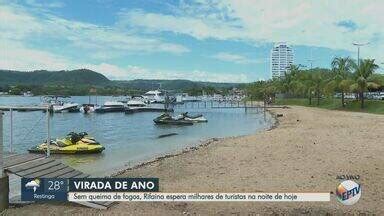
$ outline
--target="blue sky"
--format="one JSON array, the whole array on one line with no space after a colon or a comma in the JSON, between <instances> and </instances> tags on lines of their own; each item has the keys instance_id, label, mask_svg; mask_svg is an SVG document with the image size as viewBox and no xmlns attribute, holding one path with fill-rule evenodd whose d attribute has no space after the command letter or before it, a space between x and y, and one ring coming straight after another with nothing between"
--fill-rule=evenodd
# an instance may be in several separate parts
<instances>
[{"instance_id":1,"label":"blue sky","mask_svg":"<svg viewBox=\"0 0 384 216\"><path fill-rule=\"evenodd\" d=\"M318 1L296 0L287 1L235 0L218 1L212 0L177 1L161 1L149 0L145 1L89 0L66 0L60 1L28 0L18 1L0 0L0 47L0 68L29 71L38 69L65 70L80 68L87 68L100 72L112 79L135 79L140 78L151 79L183 79L225 82L249 82L270 78L269 63L270 50L275 42L285 41L293 46L295 54L295 64L309 65L309 61L312 57L314 67L330 67L330 60L336 56L358 56L352 42L370 42L360 51L363 58L375 58L380 65L384 60L383 31L381 25L384 20L379 8L384 8L383 1L349 1L348 5L340 1Z\"/></svg>"}]
</instances>

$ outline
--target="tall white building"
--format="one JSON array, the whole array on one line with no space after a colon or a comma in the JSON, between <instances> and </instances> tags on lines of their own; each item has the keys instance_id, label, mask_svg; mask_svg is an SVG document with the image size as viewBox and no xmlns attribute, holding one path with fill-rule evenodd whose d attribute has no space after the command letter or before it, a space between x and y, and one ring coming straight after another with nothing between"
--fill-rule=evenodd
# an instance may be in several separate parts
<instances>
[{"instance_id":1,"label":"tall white building","mask_svg":"<svg viewBox=\"0 0 384 216\"><path fill-rule=\"evenodd\" d=\"M289 67L293 64L294 58L294 54L291 46L290 46L283 42L282 42L275 44L271 51L270 64L270 71L271 69L272 78L281 78L285 76L286 75L284 74L289 72Z\"/></svg>"}]
</instances>

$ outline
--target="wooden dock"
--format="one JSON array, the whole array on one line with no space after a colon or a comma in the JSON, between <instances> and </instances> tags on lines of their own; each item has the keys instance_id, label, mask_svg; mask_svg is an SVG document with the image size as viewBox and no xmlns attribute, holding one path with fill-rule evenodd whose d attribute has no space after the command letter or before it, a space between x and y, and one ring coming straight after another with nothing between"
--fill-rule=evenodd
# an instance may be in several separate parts
<instances>
[{"instance_id":1,"label":"wooden dock","mask_svg":"<svg viewBox=\"0 0 384 216\"><path fill-rule=\"evenodd\" d=\"M156 107L127 107L125 111L126 114L131 114L141 112L172 112L175 111L171 108L165 109L166 108Z\"/></svg>"},{"instance_id":2,"label":"wooden dock","mask_svg":"<svg viewBox=\"0 0 384 216\"><path fill-rule=\"evenodd\" d=\"M250 109L254 108L255 109L260 109L267 108L265 109L274 108L280 108L284 109L289 107L285 106L265 106L259 105L261 106L216 106L210 107L214 109L225 108L223 109L228 108L235 108Z\"/></svg>"},{"instance_id":3,"label":"wooden dock","mask_svg":"<svg viewBox=\"0 0 384 216\"><path fill-rule=\"evenodd\" d=\"M33 178L86 178L91 176L66 165L56 160L50 158L46 158L45 155L37 154L20 154L16 155L4 156L4 169L5 173L15 175L20 177ZM115 202L76 202L78 204L93 208L102 209L106 209L110 207ZM13 201L17 204L21 203L16 200Z\"/></svg>"},{"instance_id":4,"label":"wooden dock","mask_svg":"<svg viewBox=\"0 0 384 216\"><path fill-rule=\"evenodd\" d=\"M262 103L264 102L256 101L200 101L198 102L192 102L181 104L176 104L175 106L176 108L193 109L243 109L247 110L248 109L253 109L260 110L266 108L266 109L283 108L287 108L287 106L273 105L274 104L269 105Z\"/></svg>"},{"instance_id":5,"label":"wooden dock","mask_svg":"<svg viewBox=\"0 0 384 216\"><path fill-rule=\"evenodd\" d=\"M12 111L10 110L22 112L33 111L46 111L47 109L47 107L45 106L0 106L0 111Z\"/></svg>"},{"instance_id":6,"label":"wooden dock","mask_svg":"<svg viewBox=\"0 0 384 216\"><path fill-rule=\"evenodd\" d=\"M76 170L56 160L50 158L46 158L45 155L35 154L21 154L19 155L12 155L5 158L4 168L6 173L14 174L21 177L32 178L84 178L90 176L88 175Z\"/></svg>"}]
</instances>

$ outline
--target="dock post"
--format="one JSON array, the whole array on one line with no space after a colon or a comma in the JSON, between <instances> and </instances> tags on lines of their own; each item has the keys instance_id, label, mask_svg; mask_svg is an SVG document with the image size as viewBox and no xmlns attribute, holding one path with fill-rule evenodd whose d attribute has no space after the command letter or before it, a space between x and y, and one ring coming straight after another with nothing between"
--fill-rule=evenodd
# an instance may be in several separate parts
<instances>
[{"instance_id":1,"label":"dock post","mask_svg":"<svg viewBox=\"0 0 384 216\"><path fill-rule=\"evenodd\" d=\"M10 108L10 139L9 148L9 152L12 153L13 151L12 147L13 149L13 108Z\"/></svg>"},{"instance_id":2,"label":"dock post","mask_svg":"<svg viewBox=\"0 0 384 216\"><path fill-rule=\"evenodd\" d=\"M2 120L3 116L1 115L3 115L3 111L0 110L0 177L4 176L3 175L3 167L4 169L3 162L3 125Z\"/></svg>"},{"instance_id":3,"label":"dock post","mask_svg":"<svg viewBox=\"0 0 384 216\"><path fill-rule=\"evenodd\" d=\"M46 157L50 157L50 143L51 139L50 132L50 118L49 107L48 105L47 112L47 148Z\"/></svg>"},{"instance_id":4,"label":"dock post","mask_svg":"<svg viewBox=\"0 0 384 216\"><path fill-rule=\"evenodd\" d=\"M248 104L247 106L248 102L249 101L244 101L244 108L246 113L248 110Z\"/></svg>"},{"instance_id":5,"label":"dock post","mask_svg":"<svg viewBox=\"0 0 384 216\"><path fill-rule=\"evenodd\" d=\"M9 207L9 178L4 171L3 156L3 113L4 112L0 111L0 213Z\"/></svg>"}]
</instances>

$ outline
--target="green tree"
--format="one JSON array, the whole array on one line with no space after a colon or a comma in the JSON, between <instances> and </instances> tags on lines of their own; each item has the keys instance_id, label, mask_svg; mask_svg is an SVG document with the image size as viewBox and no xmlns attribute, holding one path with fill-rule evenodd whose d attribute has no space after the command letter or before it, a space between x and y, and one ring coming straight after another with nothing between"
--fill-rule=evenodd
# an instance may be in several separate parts
<instances>
[{"instance_id":1,"label":"green tree","mask_svg":"<svg viewBox=\"0 0 384 216\"><path fill-rule=\"evenodd\" d=\"M348 57L344 58L340 57L335 57L337 58L334 58L331 64L332 66L333 80L330 84L333 86L336 91L341 91L341 98L342 106L345 107L345 93L349 88L352 80L348 80L349 75L353 67L353 61Z\"/></svg>"},{"instance_id":2,"label":"green tree","mask_svg":"<svg viewBox=\"0 0 384 216\"><path fill-rule=\"evenodd\" d=\"M285 74L284 78L281 79L283 90L284 93L288 94L288 96L290 96L294 95L295 87L298 83L296 82L297 80L297 76L299 73L299 66L293 65L292 64L289 68L289 69Z\"/></svg>"},{"instance_id":3,"label":"green tree","mask_svg":"<svg viewBox=\"0 0 384 216\"><path fill-rule=\"evenodd\" d=\"M355 84L352 85L351 88L359 93L359 97L361 102L361 107L363 110L364 106L364 92L369 88L373 89L378 88L379 88L379 84L376 83L372 81L372 76L374 73L377 68L378 70L378 65L376 64L374 59L365 59L360 61L358 65L355 64Z\"/></svg>"},{"instance_id":4,"label":"green tree","mask_svg":"<svg viewBox=\"0 0 384 216\"><path fill-rule=\"evenodd\" d=\"M309 102L309 105L312 105L312 99L313 93L315 90L315 83L313 78L313 74L307 72L305 75L304 80L305 90L305 94L308 98Z\"/></svg>"},{"instance_id":5,"label":"green tree","mask_svg":"<svg viewBox=\"0 0 384 216\"><path fill-rule=\"evenodd\" d=\"M320 104L321 93L322 91L323 78L322 74L318 72L313 75L314 89L316 94L317 102L317 106L321 105Z\"/></svg>"}]
</instances>

